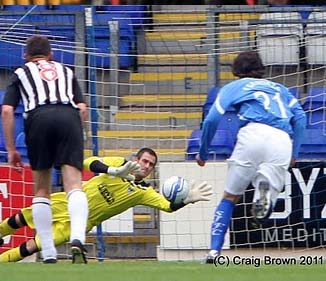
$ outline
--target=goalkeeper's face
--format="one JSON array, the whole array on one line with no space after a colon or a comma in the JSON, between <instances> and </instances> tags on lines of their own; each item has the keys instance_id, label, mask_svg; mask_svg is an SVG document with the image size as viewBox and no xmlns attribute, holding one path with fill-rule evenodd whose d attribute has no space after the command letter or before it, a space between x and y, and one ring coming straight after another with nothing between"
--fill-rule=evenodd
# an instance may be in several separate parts
<instances>
[{"instance_id":1,"label":"goalkeeper's face","mask_svg":"<svg viewBox=\"0 0 326 281\"><path fill-rule=\"evenodd\" d=\"M139 181L147 177L153 170L155 166L156 160L155 156L152 155L146 152L144 153L143 153L137 161L140 165L141 168L140 171L135 173L136 181Z\"/></svg>"}]
</instances>

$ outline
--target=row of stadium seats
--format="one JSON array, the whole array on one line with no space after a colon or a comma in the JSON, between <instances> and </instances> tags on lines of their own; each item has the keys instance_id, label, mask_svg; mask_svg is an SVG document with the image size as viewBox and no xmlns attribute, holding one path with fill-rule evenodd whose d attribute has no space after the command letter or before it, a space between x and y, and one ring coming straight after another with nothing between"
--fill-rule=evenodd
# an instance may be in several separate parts
<instances>
[{"instance_id":1,"label":"row of stadium seats","mask_svg":"<svg viewBox=\"0 0 326 281\"><path fill-rule=\"evenodd\" d=\"M325 105L326 89L317 87L309 90L308 95L303 103L303 107L307 114L307 127L304 140L300 153L300 158L309 159L326 159L326 138ZM210 148L211 154L210 159L225 159L229 157L236 141L236 136L239 129L239 121L236 113L233 109L224 114L218 127ZM23 122L23 106L19 105L15 112L15 135L17 148L21 153L24 162L28 162ZM195 129L192 133L188 141L187 148L187 160L194 160L199 148L199 143L201 135L201 129ZM204 119L215 100L218 90L217 88L212 88L208 93L205 104L203 106L203 119ZM0 162L6 162L7 158L2 131L2 124L0 121ZM2 103L4 91L0 91L0 106ZM297 91L293 88L292 92L298 95Z\"/></svg>"},{"instance_id":2,"label":"row of stadium seats","mask_svg":"<svg viewBox=\"0 0 326 281\"><path fill-rule=\"evenodd\" d=\"M320 87L313 87L309 89L308 94L302 105L307 114L307 126L304 139L299 155L299 159L326 159L326 88ZM235 111L231 110L225 113L221 120L211 144L210 151L210 159L227 159L231 154L236 141L236 137L239 127L239 121ZM187 160L194 160L199 150L200 144L201 130L196 128L192 133L188 141L187 148ZM213 87L209 91L204 105L203 106L203 121L216 98L219 88ZM299 93L297 89L293 88L290 91L299 99Z\"/></svg>"},{"instance_id":3,"label":"row of stadium seats","mask_svg":"<svg viewBox=\"0 0 326 281\"><path fill-rule=\"evenodd\" d=\"M321 160L326 159L326 139L325 130L317 129L312 129L306 128L304 137L299 154L299 159L310 159ZM229 158L231 154L235 144L236 139L233 138L229 130L222 130L218 129L212 141L209 151L209 159L222 160ZM195 160L195 156L199 151L201 134L201 130L198 129L193 131L188 141L187 152L187 160Z\"/></svg>"},{"instance_id":4,"label":"row of stadium seats","mask_svg":"<svg viewBox=\"0 0 326 281\"><path fill-rule=\"evenodd\" d=\"M262 14L258 23L257 32L257 47L263 60L265 65L298 65L302 59L302 48L305 47L305 57L308 65L317 65L326 63L326 22L325 20L326 12L312 12L307 16L303 17L299 12L277 12L275 13L270 13Z\"/></svg>"},{"instance_id":5,"label":"row of stadium seats","mask_svg":"<svg viewBox=\"0 0 326 281\"><path fill-rule=\"evenodd\" d=\"M19 104L15 111L15 133L16 142L19 135L23 132L24 132L24 124L23 113L24 109L22 104ZM2 126L2 122L0 122L0 162L7 162L7 156L4 139L3 136ZM2 104L4 95L5 93L4 91L0 91L0 109ZM0 114L1 114L1 110L0 110Z\"/></svg>"},{"instance_id":6,"label":"row of stadium seats","mask_svg":"<svg viewBox=\"0 0 326 281\"><path fill-rule=\"evenodd\" d=\"M75 19L73 12L84 11L85 7L79 5L65 6L45 6L37 7L39 13L25 14L22 21L22 14L18 13L23 9L18 5L10 7L4 6L3 13L0 10L2 27L0 27L0 35L3 31L7 36L0 43L0 68L14 68L24 63L24 54L23 43L28 34L42 34L47 36L52 40L52 44L54 51L54 59L69 65L74 65L75 59L74 51L78 47L75 42L81 42L85 38L76 38ZM145 14L146 6L130 6L126 7L98 6L95 11L93 22L95 41L95 48L94 53L103 54L96 57L96 66L103 67L110 67L110 60L108 55L110 51L110 36L109 21L118 21L119 25L119 34L120 40L118 53L122 55L119 58L119 63L121 68L127 68L132 65L133 61L132 56L126 56L133 53L136 39L135 35L137 24L142 23L145 19ZM11 25L17 23L14 29L10 30ZM62 11L68 11L64 15ZM8 57L8 49L10 51Z\"/></svg>"}]
</instances>

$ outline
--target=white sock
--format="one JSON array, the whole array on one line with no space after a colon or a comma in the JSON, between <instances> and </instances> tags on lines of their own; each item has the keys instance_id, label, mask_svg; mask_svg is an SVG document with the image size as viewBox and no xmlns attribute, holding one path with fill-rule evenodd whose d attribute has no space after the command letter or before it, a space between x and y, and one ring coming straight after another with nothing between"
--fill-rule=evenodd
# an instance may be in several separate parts
<instances>
[{"instance_id":1,"label":"white sock","mask_svg":"<svg viewBox=\"0 0 326 281\"><path fill-rule=\"evenodd\" d=\"M37 235L39 236L42 250L43 259L52 258L56 258L57 252L54 243L52 232L52 212L50 204L51 203L48 198L40 197L34 197L32 201L32 211L33 219Z\"/></svg>"},{"instance_id":2,"label":"white sock","mask_svg":"<svg viewBox=\"0 0 326 281\"><path fill-rule=\"evenodd\" d=\"M68 202L68 210L70 217L70 225L71 231L70 238L70 242L75 239L77 239L84 244L86 239L86 230L88 215L88 203L86 195L81 189L74 189L67 194Z\"/></svg>"},{"instance_id":3,"label":"white sock","mask_svg":"<svg viewBox=\"0 0 326 281\"><path fill-rule=\"evenodd\" d=\"M213 256L218 255L218 251L216 250L210 250L209 255Z\"/></svg>"}]
</instances>

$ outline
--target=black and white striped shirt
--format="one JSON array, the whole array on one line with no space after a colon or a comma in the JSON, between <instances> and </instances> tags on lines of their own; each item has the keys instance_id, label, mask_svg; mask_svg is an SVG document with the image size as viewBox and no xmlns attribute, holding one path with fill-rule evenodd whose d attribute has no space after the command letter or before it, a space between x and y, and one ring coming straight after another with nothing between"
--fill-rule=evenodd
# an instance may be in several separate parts
<instances>
[{"instance_id":1,"label":"black and white striped shirt","mask_svg":"<svg viewBox=\"0 0 326 281\"><path fill-rule=\"evenodd\" d=\"M26 113L38 107L47 104L69 104L76 108L78 108L76 104L84 101L78 82L71 69L60 63L53 61L39 60L34 62L29 62L15 71L7 88L7 92L3 102L3 104L13 105L15 108L18 104L20 99L22 99L25 110Z\"/></svg>"}]
</instances>

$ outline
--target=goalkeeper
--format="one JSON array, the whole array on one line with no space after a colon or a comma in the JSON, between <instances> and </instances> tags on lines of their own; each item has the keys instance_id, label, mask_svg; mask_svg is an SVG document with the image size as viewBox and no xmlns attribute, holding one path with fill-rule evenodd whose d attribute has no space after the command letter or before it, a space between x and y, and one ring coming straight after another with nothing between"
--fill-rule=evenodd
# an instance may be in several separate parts
<instances>
[{"instance_id":1,"label":"goalkeeper","mask_svg":"<svg viewBox=\"0 0 326 281\"><path fill-rule=\"evenodd\" d=\"M137 152L135 161L127 161L122 157L91 157L84 160L84 168L95 173L101 173L86 182L83 187L88 200L89 212L87 227L87 232L100 223L137 205L142 205L151 207L168 212L172 212L181 208L190 203L194 203L198 201L208 201L212 192L211 186L204 182L196 186L192 184L188 195L183 203L177 204L170 202L162 195L157 192L144 180L153 170L157 162L157 156L154 150L147 148L142 148ZM55 245L57 246L69 241L70 233L70 222L67 207L67 201L65 192L51 193L52 210L53 214L53 224L52 228ZM34 227L31 207L22 208L20 212L2 221L0 225L0 244L4 244L2 237L13 234L17 229L27 226L34 230ZM23 243L18 247L8 250L0 255L0 262L16 262L41 250L40 242L37 234L35 237Z\"/></svg>"}]
</instances>

